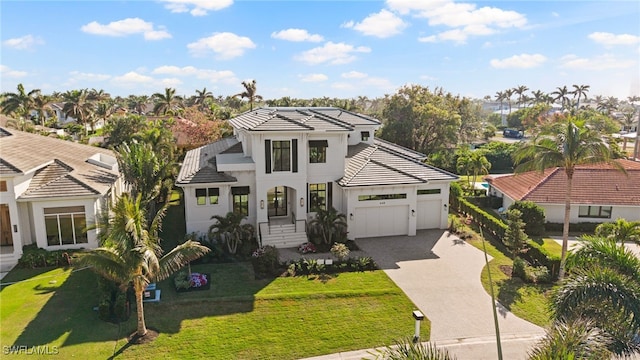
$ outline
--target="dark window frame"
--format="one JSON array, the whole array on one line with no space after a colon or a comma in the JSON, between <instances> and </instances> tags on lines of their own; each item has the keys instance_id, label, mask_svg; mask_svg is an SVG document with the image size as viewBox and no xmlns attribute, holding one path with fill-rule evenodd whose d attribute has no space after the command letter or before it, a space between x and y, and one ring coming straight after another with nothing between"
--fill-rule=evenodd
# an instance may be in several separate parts
<instances>
[{"instance_id":1,"label":"dark window frame","mask_svg":"<svg viewBox=\"0 0 640 360\"><path fill-rule=\"evenodd\" d=\"M613 207L611 206L599 206L585 205L583 206L579 206L578 215L579 218L594 218L611 219ZM586 213L583 212L586 210Z\"/></svg>"},{"instance_id":2,"label":"dark window frame","mask_svg":"<svg viewBox=\"0 0 640 360\"><path fill-rule=\"evenodd\" d=\"M327 210L328 191L328 187L326 183L314 183L309 185L309 212L316 212L319 210Z\"/></svg>"},{"instance_id":3,"label":"dark window frame","mask_svg":"<svg viewBox=\"0 0 640 360\"><path fill-rule=\"evenodd\" d=\"M397 194L381 194L363 195L359 195L358 197L358 201L378 201L389 200L406 199L408 194L404 193L399 193Z\"/></svg>"},{"instance_id":4,"label":"dark window frame","mask_svg":"<svg viewBox=\"0 0 640 360\"><path fill-rule=\"evenodd\" d=\"M368 141L371 136L370 133L370 131L361 131L361 137L362 141Z\"/></svg>"},{"instance_id":5,"label":"dark window frame","mask_svg":"<svg viewBox=\"0 0 640 360\"><path fill-rule=\"evenodd\" d=\"M441 194L441 189L421 189L417 190L417 195L432 195Z\"/></svg>"},{"instance_id":6,"label":"dark window frame","mask_svg":"<svg viewBox=\"0 0 640 360\"><path fill-rule=\"evenodd\" d=\"M88 243L87 227L86 214L86 210L84 206L71 206L69 207L53 207L44 209L45 232L47 239L47 246L53 246L84 244ZM56 234L50 233L48 226L52 225L55 221L55 226ZM68 236L70 232L71 237L66 239L63 233L65 229ZM68 229L61 228L66 224ZM56 243L52 242L57 239Z\"/></svg>"},{"instance_id":7,"label":"dark window frame","mask_svg":"<svg viewBox=\"0 0 640 360\"><path fill-rule=\"evenodd\" d=\"M327 155L328 142L327 140L309 140L309 163L327 163L326 153Z\"/></svg>"},{"instance_id":8,"label":"dark window frame","mask_svg":"<svg viewBox=\"0 0 640 360\"><path fill-rule=\"evenodd\" d=\"M271 142L273 158L272 163L272 172L288 172L292 170L291 164L292 160L292 144L291 140L272 140Z\"/></svg>"}]
</instances>

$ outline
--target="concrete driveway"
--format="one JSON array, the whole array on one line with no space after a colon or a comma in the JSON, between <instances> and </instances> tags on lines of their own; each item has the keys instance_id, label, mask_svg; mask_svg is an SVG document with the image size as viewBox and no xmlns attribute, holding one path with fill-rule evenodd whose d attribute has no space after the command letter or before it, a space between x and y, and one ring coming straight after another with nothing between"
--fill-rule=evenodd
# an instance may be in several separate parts
<instances>
[{"instance_id":1,"label":"concrete driveway","mask_svg":"<svg viewBox=\"0 0 640 360\"><path fill-rule=\"evenodd\" d=\"M448 348L460 359L497 359L497 353L491 299L482 286L480 280L481 271L485 264L483 252L454 236L440 230L418 231L415 237L402 236L381 238L361 239L356 241L363 251L375 259L377 263L431 321L431 341ZM525 359L527 349L545 333L542 328L516 317L502 306L497 306L504 359Z\"/></svg>"}]
</instances>

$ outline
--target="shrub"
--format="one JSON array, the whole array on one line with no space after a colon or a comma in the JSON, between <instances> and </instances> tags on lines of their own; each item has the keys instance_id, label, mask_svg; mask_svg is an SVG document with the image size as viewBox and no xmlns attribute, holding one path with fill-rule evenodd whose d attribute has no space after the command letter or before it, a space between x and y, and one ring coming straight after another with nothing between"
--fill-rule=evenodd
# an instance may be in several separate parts
<instances>
[{"instance_id":1,"label":"shrub","mask_svg":"<svg viewBox=\"0 0 640 360\"><path fill-rule=\"evenodd\" d=\"M507 211L507 223L508 227L506 231L503 240L504 243L507 247L515 256L521 253L527 245L528 237L524 230L525 224L522 220L522 213L517 209L511 209Z\"/></svg>"},{"instance_id":2,"label":"shrub","mask_svg":"<svg viewBox=\"0 0 640 360\"><path fill-rule=\"evenodd\" d=\"M252 264L254 269L254 273L257 279L258 278L268 277L276 275L280 267L279 258L279 254L278 249L273 246L263 246L254 251L252 255Z\"/></svg>"},{"instance_id":3,"label":"shrub","mask_svg":"<svg viewBox=\"0 0 640 360\"><path fill-rule=\"evenodd\" d=\"M464 229L464 225L461 220L457 215L450 215L449 218L449 232L455 234L459 234Z\"/></svg>"},{"instance_id":4,"label":"shrub","mask_svg":"<svg viewBox=\"0 0 640 360\"><path fill-rule=\"evenodd\" d=\"M80 250L61 250L49 251L38 247L34 244L23 246L23 253L21 257L18 261L18 266L24 268L34 268L50 266L67 266L71 265L73 254Z\"/></svg>"},{"instance_id":5,"label":"shrub","mask_svg":"<svg viewBox=\"0 0 640 360\"><path fill-rule=\"evenodd\" d=\"M548 251L545 247L532 240L527 241L528 249L523 256L531 263L538 266L542 266L546 267L549 271L550 275L553 280L557 278L560 266L561 256L558 254L553 254Z\"/></svg>"},{"instance_id":6,"label":"shrub","mask_svg":"<svg viewBox=\"0 0 640 360\"><path fill-rule=\"evenodd\" d=\"M302 244L298 247L298 251L302 254L313 253L315 253L317 250L314 244L310 242L307 242Z\"/></svg>"},{"instance_id":7,"label":"shrub","mask_svg":"<svg viewBox=\"0 0 640 360\"><path fill-rule=\"evenodd\" d=\"M547 267L543 266L535 266L529 265L526 261L518 257L514 259L512 276L516 276L520 278L524 281L530 283L551 283L551 275Z\"/></svg>"},{"instance_id":8,"label":"shrub","mask_svg":"<svg viewBox=\"0 0 640 360\"><path fill-rule=\"evenodd\" d=\"M340 260L342 260L346 259L349 255L350 251L346 245L342 243L334 243L334 244L331 248L330 252Z\"/></svg>"},{"instance_id":9,"label":"shrub","mask_svg":"<svg viewBox=\"0 0 640 360\"><path fill-rule=\"evenodd\" d=\"M458 211L465 215L472 217L474 221L486 231L498 239L502 239L507 228L503 221L490 214L463 198L459 198L457 202L458 206L459 206Z\"/></svg>"},{"instance_id":10,"label":"shrub","mask_svg":"<svg viewBox=\"0 0 640 360\"><path fill-rule=\"evenodd\" d=\"M524 231L530 236L540 236L544 233L545 227L545 215L544 208L531 201L517 201L508 208L511 209L518 209L522 214L522 218L525 222L525 226Z\"/></svg>"},{"instance_id":11,"label":"shrub","mask_svg":"<svg viewBox=\"0 0 640 360\"><path fill-rule=\"evenodd\" d=\"M525 273L525 266L527 265L526 261L519 257L515 257L513 264L512 273L512 277L519 277L519 278L524 280L526 278Z\"/></svg>"},{"instance_id":12,"label":"shrub","mask_svg":"<svg viewBox=\"0 0 640 360\"><path fill-rule=\"evenodd\" d=\"M188 272L183 270L184 271L179 271L174 277L174 283L176 290L178 290L189 289L191 285L190 282L190 278Z\"/></svg>"}]
</instances>

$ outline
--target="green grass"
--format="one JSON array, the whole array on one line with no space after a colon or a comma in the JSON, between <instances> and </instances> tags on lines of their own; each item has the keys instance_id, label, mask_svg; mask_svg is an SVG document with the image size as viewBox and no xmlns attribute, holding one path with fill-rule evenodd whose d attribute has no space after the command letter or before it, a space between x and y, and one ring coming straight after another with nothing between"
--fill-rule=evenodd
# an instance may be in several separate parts
<instances>
[{"instance_id":1,"label":"green grass","mask_svg":"<svg viewBox=\"0 0 640 360\"><path fill-rule=\"evenodd\" d=\"M546 284L529 284L516 277L510 277L502 269L506 267L512 267L513 261L508 255L508 250L500 243L492 239L489 239L485 242L488 254L493 258L489 263L489 267L485 266L481 274L481 281L486 291L490 293L489 271L490 269L494 292L498 301L516 316L540 326L548 326L551 322L549 308L549 295L554 285ZM482 238L476 233L468 242L479 249L483 250ZM555 252L558 245L551 239L544 239L545 247L549 247Z\"/></svg>"},{"instance_id":2,"label":"green grass","mask_svg":"<svg viewBox=\"0 0 640 360\"><path fill-rule=\"evenodd\" d=\"M413 321L409 313L416 308L399 288L381 271L339 274L327 277L293 277L254 281L251 266L247 263L227 264L205 264L193 266L193 271L211 273L212 289L176 294L169 279L157 285L162 291L162 302L144 304L147 327L160 331L160 336L150 344L127 346L126 335L135 330L135 314L120 326L100 321L92 309L97 303L95 274L86 270L72 273L69 269L28 270L15 268L4 281L28 280L4 287L0 292L0 345L39 345L58 346L61 357L108 358L115 354L118 359L192 358L231 359L291 359L383 345L412 334ZM427 321L422 327L422 339L428 339L430 325Z\"/></svg>"}]
</instances>

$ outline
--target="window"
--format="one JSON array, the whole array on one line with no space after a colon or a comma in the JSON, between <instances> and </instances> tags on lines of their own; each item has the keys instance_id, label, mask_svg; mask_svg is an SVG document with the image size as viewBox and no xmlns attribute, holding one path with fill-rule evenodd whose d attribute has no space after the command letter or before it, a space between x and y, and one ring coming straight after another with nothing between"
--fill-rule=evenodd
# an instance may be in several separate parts
<instances>
[{"instance_id":1,"label":"window","mask_svg":"<svg viewBox=\"0 0 640 360\"><path fill-rule=\"evenodd\" d=\"M233 198L233 212L247 216L249 215L248 198L250 191L249 186L243 187L232 187L231 191Z\"/></svg>"},{"instance_id":2,"label":"window","mask_svg":"<svg viewBox=\"0 0 640 360\"><path fill-rule=\"evenodd\" d=\"M440 189L420 189L422 190L417 190L417 195L425 195L438 194L442 193Z\"/></svg>"},{"instance_id":3,"label":"window","mask_svg":"<svg viewBox=\"0 0 640 360\"><path fill-rule=\"evenodd\" d=\"M612 206L579 206L579 217L584 218L582 217L595 218L611 218L612 210Z\"/></svg>"},{"instance_id":4,"label":"window","mask_svg":"<svg viewBox=\"0 0 640 360\"><path fill-rule=\"evenodd\" d=\"M44 208L44 214L47 242L48 246L53 246L84 243L88 242L86 230L86 223L85 210L84 206L74 206L70 207Z\"/></svg>"},{"instance_id":5,"label":"window","mask_svg":"<svg viewBox=\"0 0 640 360\"><path fill-rule=\"evenodd\" d=\"M273 171L291 171L291 159L290 161L291 153L291 145L290 141L273 141Z\"/></svg>"},{"instance_id":6,"label":"window","mask_svg":"<svg viewBox=\"0 0 640 360\"><path fill-rule=\"evenodd\" d=\"M196 193L197 205L206 205L208 197L209 204L218 204L219 196L219 188L199 188L201 189L196 189Z\"/></svg>"},{"instance_id":7,"label":"window","mask_svg":"<svg viewBox=\"0 0 640 360\"><path fill-rule=\"evenodd\" d=\"M358 196L358 201L368 201L385 200L402 199L406 199L408 194L404 193L406 194L391 194L369 195L362 195Z\"/></svg>"},{"instance_id":8,"label":"window","mask_svg":"<svg viewBox=\"0 0 640 360\"><path fill-rule=\"evenodd\" d=\"M370 136L370 132L368 131L361 131L361 137L362 141L368 141Z\"/></svg>"},{"instance_id":9,"label":"window","mask_svg":"<svg viewBox=\"0 0 640 360\"><path fill-rule=\"evenodd\" d=\"M4 181L0 181L0 192L7 192L7 182L3 180Z\"/></svg>"},{"instance_id":10,"label":"window","mask_svg":"<svg viewBox=\"0 0 640 360\"><path fill-rule=\"evenodd\" d=\"M309 208L310 212L316 212L319 210L326 210L327 188L326 183L320 183L318 184L309 184Z\"/></svg>"},{"instance_id":11,"label":"window","mask_svg":"<svg viewBox=\"0 0 640 360\"><path fill-rule=\"evenodd\" d=\"M328 146L327 140L309 140L309 163L326 163L326 150Z\"/></svg>"}]
</instances>

